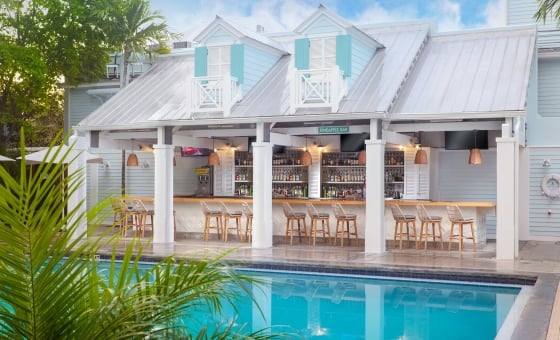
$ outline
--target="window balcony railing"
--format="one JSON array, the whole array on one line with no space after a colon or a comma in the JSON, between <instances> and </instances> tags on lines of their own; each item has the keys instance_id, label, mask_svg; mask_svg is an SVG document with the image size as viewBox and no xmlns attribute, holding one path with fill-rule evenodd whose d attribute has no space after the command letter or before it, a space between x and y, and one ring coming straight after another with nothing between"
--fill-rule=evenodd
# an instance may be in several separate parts
<instances>
[{"instance_id":1,"label":"window balcony railing","mask_svg":"<svg viewBox=\"0 0 560 340\"><path fill-rule=\"evenodd\" d=\"M292 87L292 106L294 113L297 108L320 108L327 107L331 108L332 112L337 112L340 101L345 94L345 81L342 73L338 67L330 69L322 69L300 70L295 71L295 75Z\"/></svg>"},{"instance_id":2,"label":"window balcony railing","mask_svg":"<svg viewBox=\"0 0 560 340\"><path fill-rule=\"evenodd\" d=\"M192 90L192 112L223 112L224 117L229 117L233 104L239 100L241 95L241 88L236 79L237 78L228 75L224 76L218 76L196 77L193 78Z\"/></svg>"}]
</instances>

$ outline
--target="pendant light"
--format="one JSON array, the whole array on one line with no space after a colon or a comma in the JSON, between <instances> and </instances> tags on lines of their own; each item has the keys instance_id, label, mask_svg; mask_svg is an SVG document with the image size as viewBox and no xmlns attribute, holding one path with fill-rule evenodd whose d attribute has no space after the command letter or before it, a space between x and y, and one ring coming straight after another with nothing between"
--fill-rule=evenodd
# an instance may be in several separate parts
<instances>
[{"instance_id":1,"label":"pendant light","mask_svg":"<svg viewBox=\"0 0 560 340\"><path fill-rule=\"evenodd\" d=\"M301 155L300 160L301 165L308 166L310 166L312 163L312 157L307 147L307 136L306 138L306 146L304 150Z\"/></svg>"},{"instance_id":2,"label":"pendant light","mask_svg":"<svg viewBox=\"0 0 560 340\"><path fill-rule=\"evenodd\" d=\"M474 165L478 165L482 164L483 160L482 159L481 151L477 146L477 130L474 130L474 147L470 151L468 162L468 164Z\"/></svg>"},{"instance_id":3,"label":"pendant light","mask_svg":"<svg viewBox=\"0 0 560 340\"><path fill-rule=\"evenodd\" d=\"M213 142L212 152L209 154L208 159L208 165L211 166L215 166L220 165L220 160L219 156L214 147L214 140L212 140Z\"/></svg>"},{"instance_id":4,"label":"pendant light","mask_svg":"<svg viewBox=\"0 0 560 340\"><path fill-rule=\"evenodd\" d=\"M361 150L358 155L358 165L366 165L366 153L365 149L363 150Z\"/></svg>"},{"instance_id":5,"label":"pendant light","mask_svg":"<svg viewBox=\"0 0 560 340\"><path fill-rule=\"evenodd\" d=\"M132 167L137 167L139 164L137 155L134 152L134 139L131 139L131 152L128 157L127 160L127 166Z\"/></svg>"},{"instance_id":6,"label":"pendant light","mask_svg":"<svg viewBox=\"0 0 560 340\"><path fill-rule=\"evenodd\" d=\"M422 148L421 143L421 132L419 132L419 144L416 145L417 150L416 153L414 161L414 164L428 164L428 157L426 151Z\"/></svg>"}]
</instances>

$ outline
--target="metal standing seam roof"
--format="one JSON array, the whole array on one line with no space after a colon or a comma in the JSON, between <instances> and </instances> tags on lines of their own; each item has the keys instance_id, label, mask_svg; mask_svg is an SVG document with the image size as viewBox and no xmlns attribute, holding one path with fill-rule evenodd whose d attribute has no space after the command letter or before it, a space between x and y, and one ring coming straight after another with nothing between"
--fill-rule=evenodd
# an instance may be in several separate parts
<instances>
[{"instance_id":1,"label":"metal standing seam roof","mask_svg":"<svg viewBox=\"0 0 560 340\"><path fill-rule=\"evenodd\" d=\"M390 26L364 30L387 47L372 59L340 105L339 113L390 113L389 118L394 119L411 115L461 113L517 111L524 110L536 36L536 28L511 28L441 35L429 38L418 59L417 55L425 42L428 29L425 25ZM192 54L161 56L151 68L78 124L78 128L85 130L108 129L124 129L161 126L166 121L189 121L193 125L190 109L191 81L193 76L194 60ZM192 115L198 118L216 118L225 122L236 118L282 116L289 115L290 97L291 55L284 55L240 102L234 105L230 117L222 118L217 115ZM296 116L328 114L330 109L297 110Z\"/></svg>"},{"instance_id":2,"label":"metal standing seam roof","mask_svg":"<svg viewBox=\"0 0 560 340\"><path fill-rule=\"evenodd\" d=\"M424 114L435 115L454 114L468 118L480 113L510 112L521 112L525 110L528 87L536 41L536 26L524 26L432 36L412 72L391 113L391 118L402 116L412 117Z\"/></svg>"},{"instance_id":3,"label":"metal standing seam roof","mask_svg":"<svg viewBox=\"0 0 560 340\"><path fill-rule=\"evenodd\" d=\"M101 129L112 128L131 128L152 127L156 126L155 121L164 120L169 117L176 119L188 118L187 114L190 103L187 99L190 95L190 86L189 81L194 75L194 57L190 55L180 54L159 57L151 68L120 91L78 124L78 128L94 130L97 128Z\"/></svg>"}]
</instances>

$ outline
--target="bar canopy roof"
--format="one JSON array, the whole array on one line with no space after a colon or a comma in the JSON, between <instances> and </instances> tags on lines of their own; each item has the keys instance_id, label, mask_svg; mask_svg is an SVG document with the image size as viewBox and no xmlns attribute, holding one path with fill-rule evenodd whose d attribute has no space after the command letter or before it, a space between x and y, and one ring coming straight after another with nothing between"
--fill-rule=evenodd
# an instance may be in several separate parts
<instances>
[{"instance_id":1,"label":"bar canopy roof","mask_svg":"<svg viewBox=\"0 0 560 340\"><path fill-rule=\"evenodd\" d=\"M194 51L160 56L150 69L80 122L74 129L86 131L154 129L163 126L173 126L185 129L208 129L218 125L231 125L237 127L251 127L257 122L269 122L286 126L301 126L301 122L309 122L340 121L368 124L371 118L380 118L386 121L425 121L441 119L500 119L525 115L530 75L534 68L536 26L508 27L496 29L476 30L442 34L432 34L428 22L357 27L383 46L371 59L348 93L341 101L337 112L331 112L327 109L299 109L290 115L290 81L293 55L285 53L254 87L232 108L230 117L220 117L210 114L191 113L190 106L191 80L194 75ZM283 36L283 42L290 39L289 34ZM273 36L261 41L269 41ZM274 46L280 50L280 44ZM292 33L293 39L298 36Z\"/></svg>"}]
</instances>

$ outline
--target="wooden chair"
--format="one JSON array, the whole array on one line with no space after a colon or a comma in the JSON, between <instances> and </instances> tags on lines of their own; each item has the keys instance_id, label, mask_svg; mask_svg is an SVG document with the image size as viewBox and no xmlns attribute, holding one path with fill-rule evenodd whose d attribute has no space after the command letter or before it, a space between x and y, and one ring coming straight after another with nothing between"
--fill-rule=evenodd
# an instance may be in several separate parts
<instances>
[{"instance_id":1,"label":"wooden chair","mask_svg":"<svg viewBox=\"0 0 560 340\"><path fill-rule=\"evenodd\" d=\"M358 233L357 228L357 214L352 214L346 213L340 203L335 203L332 205L334 212L335 217L337 221L335 232L335 238L334 243L336 246L337 239L340 235L341 247L343 247L344 241L344 237L346 236L348 240L349 246L351 243L351 235L355 235L356 246L359 245ZM353 227L353 230L351 230L351 222Z\"/></svg>"},{"instance_id":2,"label":"wooden chair","mask_svg":"<svg viewBox=\"0 0 560 340\"><path fill-rule=\"evenodd\" d=\"M237 233L238 240L242 241L241 230L241 223L242 211L231 211L223 202L219 202L223 219L223 225L222 223L223 231L223 236L224 242L227 242L228 240L229 229L235 229ZM230 222L232 219L235 223L235 226L230 226Z\"/></svg>"},{"instance_id":3,"label":"wooden chair","mask_svg":"<svg viewBox=\"0 0 560 340\"><path fill-rule=\"evenodd\" d=\"M422 239L424 238L424 248L427 249L427 242L429 237L432 237L433 245L436 248L436 239L439 239L441 249L443 249L443 245L442 228L441 224L442 218L441 216L434 216L429 214L424 205L418 205L416 206L421 226L419 238L419 242L422 243ZM430 233L429 229L430 225L432 229ZM436 224L438 228L436 234Z\"/></svg>"},{"instance_id":4,"label":"wooden chair","mask_svg":"<svg viewBox=\"0 0 560 340\"><path fill-rule=\"evenodd\" d=\"M115 199L112 201L112 205L114 216L113 221L114 225L119 225L119 230L122 236L125 236L127 229L134 227L134 215L132 210L128 206L125 200L121 199Z\"/></svg>"},{"instance_id":5,"label":"wooden chair","mask_svg":"<svg viewBox=\"0 0 560 340\"><path fill-rule=\"evenodd\" d=\"M244 214L246 218L245 237L246 242L251 242L252 238L252 230L253 212L251 208L248 204L247 202L242 202L242 209Z\"/></svg>"},{"instance_id":6,"label":"wooden chair","mask_svg":"<svg viewBox=\"0 0 560 340\"><path fill-rule=\"evenodd\" d=\"M457 239L459 244L459 250L461 251L463 247L463 239L471 239L473 242L474 252L477 249L476 244L476 238L474 228L474 220L471 218L465 218L462 212L458 206L446 206L447 211L449 219L451 223L449 242L449 250L451 250L451 244L454 239ZM470 225L471 237L464 236L464 232L463 227L466 225ZM458 233L454 233L454 228L456 224L458 227Z\"/></svg>"},{"instance_id":7,"label":"wooden chair","mask_svg":"<svg viewBox=\"0 0 560 340\"><path fill-rule=\"evenodd\" d=\"M394 236L393 246L394 248L398 237L399 241L399 248L402 249L402 242L405 235L407 239L407 246L410 247L410 238L413 237L416 245L416 249L418 249L418 241L416 235L416 215L405 215L397 204L392 204L390 205L393 217L395 221ZM406 229L406 231L403 231L403 225Z\"/></svg>"},{"instance_id":8,"label":"wooden chair","mask_svg":"<svg viewBox=\"0 0 560 340\"><path fill-rule=\"evenodd\" d=\"M145 233L146 226L149 225L153 234L153 218L154 212L147 209L144 205L142 201L136 199L132 201L134 205L132 213L133 213L134 223L135 228L137 236L143 238ZM150 218L150 223L147 223L148 217Z\"/></svg>"},{"instance_id":9,"label":"wooden chair","mask_svg":"<svg viewBox=\"0 0 560 340\"><path fill-rule=\"evenodd\" d=\"M297 233L301 243L301 237L302 233L307 239L306 222L306 212L298 212L294 211L289 203L285 202L283 204L283 210L286 220L287 218L285 239L287 243L288 237L290 235L290 244L293 244L293 239L294 233L298 232ZM297 222L297 230L294 229L294 223ZM301 224L303 222L303 230Z\"/></svg>"},{"instance_id":10,"label":"wooden chair","mask_svg":"<svg viewBox=\"0 0 560 340\"><path fill-rule=\"evenodd\" d=\"M219 238L221 237L222 229L222 212L219 210L211 210L205 201L201 201L200 203L202 207L203 213L205 217L205 222L203 234L203 239L208 240L210 229L216 229L218 237ZM215 221L215 225L212 225L213 218Z\"/></svg>"},{"instance_id":11,"label":"wooden chair","mask_svg":"<svg viewBox=\"0 0 560 340\"><path fill-rule=\"evenodd\" d=\"M322 233L323 238L329 245L331 236L330 233L330 223L329 225L330 213L318 212L312 203L307 203L306 206L308 215L311 219L310 233L309 237L313 239L313 247L316 243L316 235L318 232ZM321 227L322 228L318 229L318 222L321 222Z\"/></svg>"}]
</instances>

